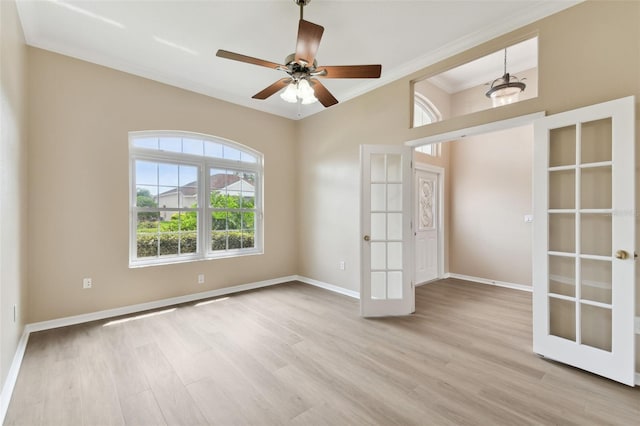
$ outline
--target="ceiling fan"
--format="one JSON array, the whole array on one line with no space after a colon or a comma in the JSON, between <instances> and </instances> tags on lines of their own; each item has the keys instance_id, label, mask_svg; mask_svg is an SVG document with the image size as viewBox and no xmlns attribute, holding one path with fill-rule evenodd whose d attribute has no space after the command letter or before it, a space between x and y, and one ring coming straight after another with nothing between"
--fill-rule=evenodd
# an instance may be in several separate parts
<instances>
[{"instance_id":1,"label":"ceiling fan","mask_svg":"<svg viewBox=\"0 0 640 426\"><path fill-rule=\"evenodd\" d=\"M297 40L296 51L286 57L284 65L224 50L218 50L215 56L266 67L285 72L289 77L281 79L257 93L251 98L264 100L286 87L280 97L289 102L296 102L300 99L302 104L308 104L318 101L325 107L329 107L339 102L316 77L331 78L379 78L381 74L381 65L360 65L318 66L315 58L325 27L303 20L303 8L312 0L293 0L300 8L300 16Z\"/></svg>"}]
</instances>

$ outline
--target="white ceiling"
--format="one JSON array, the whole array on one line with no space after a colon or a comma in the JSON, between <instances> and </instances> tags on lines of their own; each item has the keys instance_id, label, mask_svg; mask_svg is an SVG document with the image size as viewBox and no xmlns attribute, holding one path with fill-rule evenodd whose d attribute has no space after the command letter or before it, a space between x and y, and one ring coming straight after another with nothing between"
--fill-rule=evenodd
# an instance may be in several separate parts
<instances>
[{"instance_id":1,"label":"white ceiling","mask_svg":"<svg viewBox=\"0 0 640 426\"><path fill-rule=\"evenodd\" d=\"M280 63L295 48L299 11L293 0L222 1L216 0L104 0L100 1L18 0L18 9L28 44L151 79L241 105L293 119L302 118L323 110L320 104L300 106L284 102L276 95L264 101L250 99L253 95L283 76L281 72L248 64L217 58L214 52L223 49ZM317 55L318 65L382 64L382 78L377 80L355 79L324 79L323 83L339 101L343 102L480 43L578 3L574 0L537 0L497 1L479 0L347 1L312 0L304 11L304 19L324 26L325 32Z\"/></svg>"}]
</instances>

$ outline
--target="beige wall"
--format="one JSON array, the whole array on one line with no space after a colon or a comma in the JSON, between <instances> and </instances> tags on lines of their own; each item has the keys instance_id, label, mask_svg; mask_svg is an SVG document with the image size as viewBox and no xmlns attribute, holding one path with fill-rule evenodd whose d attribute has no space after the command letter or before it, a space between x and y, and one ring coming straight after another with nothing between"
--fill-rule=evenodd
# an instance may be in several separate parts
<instances>
[{"instance_id":1,"label":"beige wall","mask_svg":"<svg viewBox=\"0 0 640 426\"><path fill-rule=\"evenodd\" d=\"M451 151L451 187L449 272L492 280L530 286L532 269L531 258L532 232L531 223L524 223L524 214L532 214L532 188L533 126L527 126L471 137L449 143Z\"/></svg>"},{"instance_id":2,"label":"beige wall","mask_svg":"<svg viewBox=\"0 0 640 426\"><path fill-rule=\"evenodd\" d=\"M26 218L27 166L26 162L27 142L26 111L27 92L26 81L27 68L26 55L26 48L14 1L1 1L0 6L0 53L1 61L0 158L0 387L3 386L23 329L27 307L27 285ZM14 322L14 304L16 308L17 317Z\"/></svg>"},{"instance_id":3,"label":"beige wall","mask_svg":"<svg viewBox=\"0 0 640 426\"><path fill-rule=\"evenodd\" d=\"M30 322L47 320L291 275L297 273L296 208L296 165L295 122L168 86L121 72L34 48L29 48L30 86L29 194ZM264 153L265 217L265 254L134 269L128 269L129 207L128 131L153 129L185 130L223 137L246 145ZM82 277L93 277L93 289L82 290ZM206 285L197 285L198 273L206 274Z\"/></svg>"}]
</instances>

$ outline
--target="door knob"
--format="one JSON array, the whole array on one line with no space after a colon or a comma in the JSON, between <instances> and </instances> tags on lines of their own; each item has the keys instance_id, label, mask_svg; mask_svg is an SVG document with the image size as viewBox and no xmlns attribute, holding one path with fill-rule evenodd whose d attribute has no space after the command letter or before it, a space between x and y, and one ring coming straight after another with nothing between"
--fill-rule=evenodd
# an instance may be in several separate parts
<instances>
[{"instance_id":1,"label":"door knob","mask_svg":"<svg viewBox=\"0 0 640 426\"><path fill-rule=\"evenodd\" d=\"M616 250L615 256L618 260L619 259L623 260L628 258L629 256L628 252L627 252L624 250L618 250L617 252Z\"/></svg>"},{"instance_id":2,"label":"door knob","mask_svg":"<svg viewBox=\"0 0 640 426\"><path fill-rule=\"evenodd\" d=\"M370 237L369 235L365 235L364 237L364 241L368 241L366 242L370 241Z\"/></svg>"}]
</instances>

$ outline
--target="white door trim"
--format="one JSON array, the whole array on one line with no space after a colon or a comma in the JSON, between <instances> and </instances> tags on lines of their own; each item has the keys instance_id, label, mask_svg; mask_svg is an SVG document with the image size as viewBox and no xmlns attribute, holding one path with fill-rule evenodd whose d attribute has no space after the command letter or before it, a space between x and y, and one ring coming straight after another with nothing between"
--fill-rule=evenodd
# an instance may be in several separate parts
<instances>
[{"instance_id":1,"label":"white door trim","mask_svg":"<svg viewBox=\"0 0 640 426\"><path fill-rule=\"evenodd\" d=\"M412 185L412 192L414 197L413 216L413 224L415 228L417 222L415 200L417 189L415 185L415 170L421 170L433 173L438 175L438 213L437 228L438 232L437 245L438 266L437 267L437 279L443 278L445 272L444 269L444 214L445 194L444 189L445 173L445 169L441 167L429 164L416 162L414 154L414 177ZM414 281L417 285L415 274L415 256L416 254L414 249ZM414 229L413 246L415 248L416 237Z\"/></svg>"}]
</instances>

